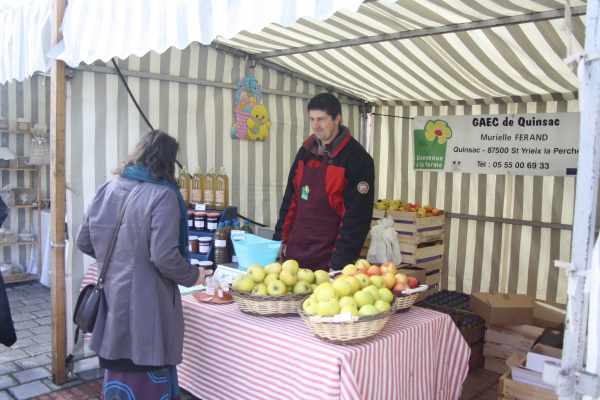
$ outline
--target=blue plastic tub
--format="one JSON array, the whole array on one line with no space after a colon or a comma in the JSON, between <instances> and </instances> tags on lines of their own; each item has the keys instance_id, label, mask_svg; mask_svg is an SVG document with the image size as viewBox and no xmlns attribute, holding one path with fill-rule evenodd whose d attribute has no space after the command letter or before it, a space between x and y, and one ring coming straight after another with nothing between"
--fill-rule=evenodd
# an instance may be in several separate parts
<instances>
[{"instance_id":1,"label":"blue plastic tub","mask_svg":"<svg viewBox=\"0 0 600 400\"><path fill-rule=\"evenodd\" d=\"M236 256L237 256L238 264L240 270L247 270L252 264L259 264L263 266L275 262L279 254L281 243L282 242L270 240L245 232L241 235L232 234L232 240Z\"/></svg>"}]
</instances>

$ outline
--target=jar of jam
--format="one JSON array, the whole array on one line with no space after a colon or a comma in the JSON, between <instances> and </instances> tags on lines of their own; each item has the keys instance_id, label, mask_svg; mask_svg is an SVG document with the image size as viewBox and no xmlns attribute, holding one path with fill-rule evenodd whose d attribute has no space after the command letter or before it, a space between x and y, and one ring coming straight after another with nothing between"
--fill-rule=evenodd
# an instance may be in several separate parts
<instances>
[{"instance_id":1,"label":"jar of jam","mask_svg":"<svg viewBox=\"0 0 600 400\"><path fill-rule=\"evenodd\" d=\"M199 240L199 253L202 255L208 255L210 251L210 246L212 241L212 237L201 237L197 240Z\"/></svg>"},{"instance_id":2,"label":"jar of jam","mask_svg":"<svg viewBox=\"0 0 600 400\"><path fill-rule=\"evenodd\" d=\"M206 218L206 230L211 231L209 232L214 232L217 230L218 226L218 222L220 215L219 213L207 213Z\"/></svg>"},{"instance_id":3,"label":"jar of jam","mask_svg":"<svg viewBox=\"0 0 600 400\"><path fill-rule=\"evenodd\" d=\"M199 251L199 238L196 236L189 236L189 245L188 249L190 253L198 253Z\"/></svg>"},{"instance_id":4,"label":"jar of jam","mask_svg":"<svg viewBox=\"0 0 600 400\"><path fill-rule=\"evenodd\" d=\"M188 211L188 229L193 229L194 227L194 218L195 214L193 211L189 210Z\"/></svg>"},{"instance_id":5,"label":"jar of jam","mask_svg":"<svg viewBox=\"0 0 600 400\"><path fill-rule=\"evenodd\" d=\"M196 211L198 212L194 212L194 223L193 225L195 230L205 230L206 228L206 213L204 212L200 212Z\"/></svg>"}]
</instances>

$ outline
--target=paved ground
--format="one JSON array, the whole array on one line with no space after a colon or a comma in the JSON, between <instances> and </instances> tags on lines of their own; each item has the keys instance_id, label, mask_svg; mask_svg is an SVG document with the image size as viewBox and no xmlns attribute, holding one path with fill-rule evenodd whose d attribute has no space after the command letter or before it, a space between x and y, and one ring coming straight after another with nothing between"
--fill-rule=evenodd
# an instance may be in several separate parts
<instances>
[{"instance_id":1,"label":"paved ground","mask_svg":"<svg viewBox=\"0 0 600 400\"><path fill-rule=\"evenodd\" d=\"M51 383L51 313L50 290L38 283L7 285L7 292L18 341L10 349L0 344L0 400L27 399L37 396L47 394L65 387L71 387L91 381L96 381L102 372L95 369L76 374L66 385L59 387Z\"/></svg>"}]
</instances>

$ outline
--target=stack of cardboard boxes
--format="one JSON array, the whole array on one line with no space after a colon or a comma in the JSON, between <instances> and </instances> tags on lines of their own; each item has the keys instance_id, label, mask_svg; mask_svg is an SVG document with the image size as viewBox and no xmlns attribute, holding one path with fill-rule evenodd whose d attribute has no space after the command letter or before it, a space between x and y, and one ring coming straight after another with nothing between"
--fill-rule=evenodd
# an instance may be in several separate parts
<instances>
[{"instance_id":1,"label":"stack of cardboard boxes","mask_svg":"<svg viewBox=\"0 0 600 400\"><path fill-rule=\"evenodd\" d=\"M470 309L482 317L486 322L487 327L485 336L484 351L485 361L484 368L503 375L500 379L500 398L513 399L556 399L550 386L543 383L541 376L544 361L559 361L562 341L555 338L560 335L565 316L564 310L538 301L528 296L484 293L476 293L471 296ZM546 341L546 337L554 337L554 340Z\"/></svg>"}]
</instances>

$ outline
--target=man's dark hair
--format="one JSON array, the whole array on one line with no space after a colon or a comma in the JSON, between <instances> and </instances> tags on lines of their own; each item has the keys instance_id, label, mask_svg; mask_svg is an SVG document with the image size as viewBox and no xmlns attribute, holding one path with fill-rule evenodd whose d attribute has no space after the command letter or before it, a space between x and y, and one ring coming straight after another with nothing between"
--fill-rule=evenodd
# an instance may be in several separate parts
<instances>
[{"instance_id":1,"label":"man's dark hair","mask_svg":"<svg viewBox=\"0 0 600 400\"><path fill-rule=\"evenodd\" d=\"M308 104L308 111L313 110L317 110L324 111L334 119L339 115L341 115L341 105L338 99L333 95L329 93L320 93L311 99Z\"/></svg>"},{"instance_id":2,"label":"man's dark hair","mask_svg":"<svg viewBox=\"0 0 600 400\"><path fill-rule=\"evenodd\" d=\"M122 174L124 168L130 165L139 164L147 167L152 177L169 181L175 181L175 166L179 145L176 139L161 130L153 130L140 139L134 150L128 157L123 166L115 171L116 174Z\"/></svg>"}]
</instances>

